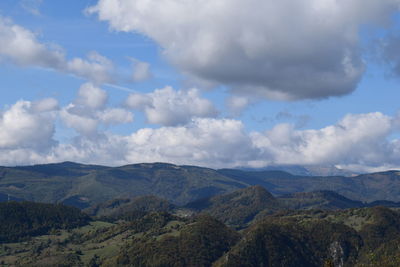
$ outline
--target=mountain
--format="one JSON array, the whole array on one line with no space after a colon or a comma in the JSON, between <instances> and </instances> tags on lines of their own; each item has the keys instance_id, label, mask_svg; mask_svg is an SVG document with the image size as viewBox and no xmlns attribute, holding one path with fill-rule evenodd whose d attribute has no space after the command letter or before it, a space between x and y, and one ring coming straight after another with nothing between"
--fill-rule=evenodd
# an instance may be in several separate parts
<instances>
[{"instance_id":1,"label":"mountain","mask_svg":"<svg viewBox=\"0 0 400 267\"><path fill-rule=\"evenodd\" d=\"M56 203L60 202L78 207L84 208L116 198L127 198L148 195L154 195L177 204L184 204L194 200L246 187L246 183L239 182L220 174L215 170L191 166L179 166L162 163L128 165L119 167L109 167L79 164L67 162L67 163L40 165L24 167L0 167L0 194L9 194L13 197L32 201Z\"/></svg>"},{"instance_id":2,"label":"mountain","mask_svg":"<svg viewBox=\"0 0 400 267\"><path fill-rule=\"evenodd\" d=\"M362 246L362 240L355 230L345 225L333 223L327 220L323 220L314 218L308 220L292 218L282 216L275 218L268 218L255 225L245 233L242 239L215 265L220 267L259 266L315 267L324 266L354 266L358 255L358 251Z\"/></svg>"},{"instance_id":3,"label":"mountain","mask_svg":"<svg viewBox=\"0 0 400 267\"><path fill-rule=\"evenodd\" d=\"M252 186L247 188L241 189L234 192L205 199L198 200L188 204L184 207L200 212L209 214L219 220L230 226L237 227L242 227L252 220L260 211L266 211L271 213L277 210L279 207L278 201L264 188L260 186Z\"/></svg>"},{"instance_id":4,"label":"mountain","mask_svg":"<svg viewBox=\"0 0 400 267\"><path fill-rule=\"evenodd\" d=\"M400 252L398 248L400 241L399 237L400 231L400 213L383 207L374 208L350 209L342 211L299 211L282 213L269 216L254 224L245 231L240 241L213 265L215 266L305 266L400 266Z\"/></svg>"},{"instance_id":5,"label":"mountain","mask_svg":"<svg viewBox=\"0 0 400 267\"><path fill-rule=\"evenodd\" d=\"M303 176L343 176L350 177L355 176L361 174L359 173L343 169L340 169L335 166L331 165L304 165L306 166L298 165L271 165L263 168L240 168L241 170L250 171L283 171L294 175Z\"/></svg>"},{"instance_id":6,"label":"mountain","mask_svg":"<svg viewBox=\"0 0 400 267\"><path fill-rule=\"evenodd\" d=\"M84 209L117 198L131 198L152 195L166 200L175 205L183 205L196 200L226 193L251 186L260 185L276 196L280 196L300 192L308 192L326 190L335 192L347 198L364 202L371 202L380 200L400 202L400 177L398 171L392 171L360 175L352 177L336 176L304 176L294 175L281 171L247 171L232 169L216 170L193 166L180 166L163 163L152 163L136 164L117 167L111 167L64 162L64 163L17 167L0 167L0 201L6 201L9 195L11 200L25 200L52 203L62 203Z\"/></svg>"},{"instance_id":7,"label":"mountain","mask_svg":"<svg viewBox=\"0 0 400 267\"><path fill-rule=\"evenodd\" d=\"M202 267L245 266L285 266L292 267L305 266L309 267L326 266L400 266L400 212L379 206L373 208L355 208L337 211L323 210L285 210L260 218L244 229L237 231L208 215L198 215L190 217L180 217L164 212L150 212L136 218L106 222L97 220L83 226L78 225L74 228L58 228L39 236L33 235L29 239L0 245L0 264L7 266L121 266L175 266L179 267L190 266ZM51 209L47 211L50 218L58 219L51 213L57 214L57 210Z\"/></svg>"},{"instance_id":8,"label":"mountain","mask_svg":"<svg viewBox=\"0 0 400 267\"><path fill-rule=\"evenodd\" d=\"M359 208L364 207L368 205L360 201L355 201L347 198L333 191L321 190L322 191L304 192L294 193L278 197L281 206L291 209L324 209L335 210L340 209ZM396 203L382 202L377 202L375 203L371 203L371 206L392 206Z\"/></svg>"},{"instance_id":9,"label":"mountain","mask_svg":"<svg viewBox=\"0 0 400 267\"><path fill-rule=\"evenodd\" d=\"M189 209L196 213L208 214L231 227L238 229L246 227L250 224L274 213L284 210L341 210L358 208L382 206L395 208L400 207L400 203L388 201L377 201L369 203L365 203L349 199L335 192L326 190L309 192L294 193L277 197L275 197L264 188L260 186L250 186L250 187L242 189L229 193L198 200L187 204L184 208Z\"/></svg>"},{"instance_id":10,"label":"mountain","mask_svg":"<svg viewBox=\"0 0 400 267\"><path fill-rule=\"evenodd\" d=\"M115 199L108 201L104 203L98 204L92 207L85 209L86 213L92 216L101 217L110 217L119 218L133 212L147 213L150 212L170 212L176 207L164 199L153 196L141 196L134 198L123 198Z\"/></svg>"},{"instance_id":11,"label":"mountain","mask_svg":"<svg viewBox=\"0 0 400 267\"><path fill-rule=\"evenodd\" d=\"M63 229L69 229L88 224L90 217L83 213L77 208L60 205L26 202L12 202L0 203L0 243L5 242L13 242L23 240L28 237L46 234L50 232L50 230Z\"/></svg>"},{"instance_id":12,"label":"mountain","mask_svg":"<svg viewBox=\"0 0 400 267\"><path fill-rule=\"evenodd\" d=\"M208 216L200 216L187 223L183 224L179 230L172 235L163 235L156 238L139 238L127 243L118 256L108 262L112 266L183 266L193 267L204 266L210 266L236 243L239 238L239 234L213 218Z\"/></svg>"},{"instance_id":13,"label":"mountain","mask_svg":"<svg viewBox=\"0 0 400 267\"><path fill-rule=\"evenodd\" d=\"M364 174L352 177L334 176L300 176L292 175L288 173L280 171L246 171L230 169L217 170L219 173L232 178L239 182L245 182L251 185L261 185L275 195L284 195L299 192L307 192L323 190L327 190L336 192L350 199L366 202L370 202L380 200L384 200L400 202L400 171L392 171Z\"/></svg>"},{"instance_id":14,"label":"mountain","mask_svg":"<svg viewBox=\"0 0 400 267\"><path fill-rule=\"evenodd\" d=\"M183 206L177 206L172 204L166 200L153 196L142 196L134 198L118 198L98 204L84 210L84 212L99 219L110 221L119 220L132 220L140 217L149 212L168 212L176 215L180 217L188 217L198 214L206 214L211 216L231 227L237 229L245 228L250 224L260 219L282 210L310 210L314 209L323 210L340 210L352 208L372 207L377 206L396 207L400 207L400 203L388 201L378 201L367 203L352 200L332 191L317 191L301 193L295 193L283 196L275 197L261 186L250 186L233 192L196 200Z\"/></svg>"}]
</instances>

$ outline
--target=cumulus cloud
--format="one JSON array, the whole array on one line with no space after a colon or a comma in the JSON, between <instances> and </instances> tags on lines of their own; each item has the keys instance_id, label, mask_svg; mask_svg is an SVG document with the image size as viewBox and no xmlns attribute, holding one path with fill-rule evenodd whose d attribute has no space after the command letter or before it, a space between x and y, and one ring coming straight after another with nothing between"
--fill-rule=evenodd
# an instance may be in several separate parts
<instances>
[{"instance_id":1,"label":"cumulus cloud","mask_svg":"<svg viewBox=\"0 0 400 267\"><path fill-rule=\"evenodd\" d=\"M245 109L248 106L252 103L256 101L255 100L248 97L242 96L234 95L232 96L231 96L226 99L226 105L229 111L232 115L237 116L241 114Z\"/></svg>"},{"instance_id":2,"label":"cumulus cloud","mask_svg":"<svg viewBox=\"0 0 400 267\"><path fill-rule=\"evenodd\" d=\"M79 88L78 93L76 100L75 99L76 104L81 105L81 106L93 109L100 109L104 107L107 101L108 96L106 92L107 91L102 90L101 88L97 87L90 83L85 83Z\"/></svg>"},{"instance_id":3,"label":"cumulus cloud","mask_svg":"<svg viewBox=\"0 0 400 267\"><path fill-rule=\"evenodd\" d=\"M0 150L7 149L32 149L41 151L49 148L54 144L53 135L55 130L54 121L55 116L54 112L57 108L57 101L54 99L47 99L37 102L19 101L3 112L0 112Z\"/></svg>"},{"instance_id":4,"label":"cumulus cloud","mask_svg":"<svg viewBox=\"0 0 400 267\"><path fill-rule=\"evenodd\" d=\"M215 168L228 167L261 167L272 164L327 165L331 164L359 171L383 170L381 168L400 168L400 139L392 138L400 129L400 115L390 117L379 112L362 114L348 114L335 124L319 129L298 130L295 124L281 123L263 132L257 131L248 133L241 121L232 119L200 118L192 118L188 123L174 126L164 126L157 128L144 128L127 135L119 135L103 129L98 126L132 122L132 114L125 109L108 107L103 102L102 89L83 84L75 101L65 107L59 108L56 100L50 98L34 102L20 101L0 112L0 165L9 165L54 162L69 160L90 163L113 165L157 161L206 166ZM55 123L58 118L57 113L67 126L76 130L77 134L68 142L58 142L54 139ZM92 91L94 96L99 100L96 105L91 105L89 99L78 103L79 98L86 95L85 90Z\"/></svg>"},{"instance_id":5,"label":"cumulus cloud","mask_svg":"<svg viewBox=\"0 0 400 267\"><path fill-rule=\"evenodd\" d=\"M332 164L345 166L356 165L366 168L373 168L385 164L400 167L399 141L387 139L397 129L396 122L396 117L392 118L381 113L376 113L360 114L354 115L350 114L346 116L336 124L315 130L297 130L293 124L280 124L267 131L247 133L240 121L224 119L197 119L185 126L173 127L164 127L157 129L142 129L133 134L126 139L129 148L126 157L128 162L153 161L165 161L183 164L194 164L215 167L229 167L240 166L261 167L271 164L296 164L305 165Z\"/></svg>"},{"instance_id":6,"label":"cumulus cloud","mask_svg":"<svg viewBox=\"0 0 400 267\"><path fill-rule=\"evenodd\" d=\"M133 114L125 109L119 108L107 108L106 105L108 97L106 91L89 83L85 83L79 88L77 96L74 102L62 108L60 112L60 117L67 126L76 130L80 134L86 136L92 136L98 134L98 128L100 124L110 125L133 122Z\"/></svg>"},{"instance_id":7,"label":"cumulus cloud","mask_svg":"<svg viewBox=\"0 0 400 267\"><path fill-rule=\"evenodd\" d=\"M150 70L150 65L148 62L144 62L133 58L131 58L133 65L132 80L136 82L139 82L147 80L151 78L152 76L152 74Z\"/></svg>"},{"instance_id":8,"label":"cumulus cloud","mask_svg":"<svg viewBox=\"0 0 400 267\"><path fill-rule=\"evenodd\" d=\"M75 75L81 77L88 79L97 83L113 82L112 76L114 71L114 67L112 61L94 51L88 54L87 59L78 58L74 58L66 63L65 61L64 71Z\"/></svg>"},{"instance_id":9,"label":"cumulus cloud","mask_svg":"<svg viewBox=\"0 0 400 267\"><path fill-rule=\"evenodd\" d=\"M22 66L42 67L62 72L84 78L92 81L98 83L113 82L113 77L114 67L111 61L95 52L89 53L87 59L75 58L71 60L67 60L63 50L55 45L45 44L39 41L34 33L25 28L15 24L10 20L0 16L0 60L7 61Z\"/></svg>"},{"instance_id":10,"label":"cumulus cloud","mask_svg":"<svg viewBox=\"0 0 400 267\"><path fill-rule=\"evenodd\" d=\"M162 89L158 89L151 93L146 94L134 93L129 96L126 101L126 106L135 109L141 110L144 112L149 123L159 124L169 126L173 126L185 124L195 117L212 117L216 116L218 112L210 101L204 98L201 98L197 89L183 90L175 90L169 86Z\"/></svg>"},{"instance_id":11,"label":"cumulus cloud","mask_svg":"<svg viewBox=\"0 0 400 267\"><path fill-rule=\"evenodd\" d=\"M187 164L195 164L211 166L227 166L240 165L251 160L256 152L252 147L250 138L246 134L244 130L243 124L239 121L224 119L220 120L202 118L204 119L196 119L186 126L172 127L164 127L157 129L141 129L127 138L128 148L127 161L135 162L142 161L146 162L163 161L169 161Z\"/></svg>"},{"instance_id":12,"label":"cumulus cloud","mask_svg":"<svg viewBox=\"0 0 400 267\"><path fill-rule=\"evenodd\" d=\"M97 4L86 11L97 14L100 20L109 22L110 27L114 30L144 34L157 42L163 49L163 54L184 72L217 84L230 85L234 91L270 98L286 99L311 99L348 94L355 89L364 71L359 33L361 27L371 24L381 27L388 26L391 15L398 10L400 0L355 0L343 1L327 0L273 1L255 0L243 1L239 0L203 1L194 0L182 1L176 0L164 1L130 0L99 0Z\"/></svg>"},{"instance_id":13,"label":"cumulus cloud","mask_svg":"<svg viewBox=\"0 0 400 267\"><path fill-rule=\"evenodd\" d=\"M370 114L348 115L335 125L330 126L317 130L296 130L292 124L279 124L272 129L263 133L252 133L252 139L257 147L269 153L274 155L274 163L283 164L335 164L345 162L362 162L365 164L379 164L383 158L387 159L390 154L389 143L385 138L393 131L393 124L391 118L380 113L368 113Z\"/></svg>"},{"instance_id":14,"label":"cumulus cloud","mask_svg":"<svg viewBox=\"0 0 400 267\"><path fill-rule=\"evenodd\" d=\"M98 113L98 117L101 122L108 125L112 125L128 123L133 122L133 114L130 112L124 109L120 108L108 108L104 110L99 112Z\"/></svg>"}]
</instances>

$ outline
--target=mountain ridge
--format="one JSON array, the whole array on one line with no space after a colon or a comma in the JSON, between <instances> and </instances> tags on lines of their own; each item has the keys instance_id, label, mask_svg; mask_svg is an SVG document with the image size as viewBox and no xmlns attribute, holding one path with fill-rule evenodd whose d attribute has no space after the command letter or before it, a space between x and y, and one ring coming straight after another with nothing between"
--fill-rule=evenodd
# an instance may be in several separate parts
<instances>
[{"instance_id":1,"label":"mountain ridge","mask_svg":"<svg viewBox=\"0 0 400 267\"><path fill-rule=\"evenodd\" d=\"M275 196L279 196L302 192L325 190L333 191L353 200L365 202L382 201L400 202L400 172L395 170L368 174L363 174L352 177L336 176L304 176L294 175L281 171L246 171L234 169L221 169L217 170L195 166L184 165L180 166L168 163L142 163L113 167L82 164L70 162L13 167L0 167L0 195L23 200L53 203L66 203L80 208L84 208L116 198L128 198L149 195L153 195L170 201L174 204L183 205L196 200L222 194L259 184Z\"/></svg>"}]
</instances>

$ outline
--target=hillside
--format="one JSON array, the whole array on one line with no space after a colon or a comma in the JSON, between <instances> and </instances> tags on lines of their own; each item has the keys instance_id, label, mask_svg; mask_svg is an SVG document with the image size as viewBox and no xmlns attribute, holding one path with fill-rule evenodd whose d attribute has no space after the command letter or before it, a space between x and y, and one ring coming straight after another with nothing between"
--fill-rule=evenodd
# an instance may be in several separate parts
<instances>
[{"instance_id":1,"label":"hillside","mask_svg":"<svg viewBox=\"0 0 400 267\"><path fill-rule=\"evenodd\" d=\"M332 165L314 165L310 166L292 165L272 165L262 168L255 169L249 168L242 168L242 170L249 171L281 171L289 173L293 175L304 176L344 176L349 177L357 175L358 173L338 168Z\"/></svg>"},{"instance_id":2,"label":"hillside","mask_svg":"<svg viewBox=\"0 0 400 267\"><path fill-rule=\"evenodd\" d=\"M332 191L317 191L300 193L296 193L275 197L264 188L260 186L250 186L250 187L242 189L229 193L199 200L186 204L184 208L189 209L195 213L209 214L231 227L239 229L247 226L255 220L258 220L277 212L284 210L341 210L357 208L383 206L388 207L399 207L400 203L385 201L379 201L367 203L352 200Z\"/></svg>"},{"instance_id":3,"label":"hillside","mask_svg":"<svg viewBox=\"0 0 400 267\"><path fill-rule=\"evenodd\" d=\"M391 171L359 175L354 177L332 176L299 176L293 175L280 171L245 171L229 169L218 170L219 173L234 179L239 182L244 182L250 185L261 185L275 195L284 195L299 192L307 192L325 190L333 191L342 195L350 199L366 202L370 202L378 200L384 200L400 202L400 172L396 171Z\"/></svg>"},{"instance_id":4,"label":"hillside","mask_svg":"<svg viewBox=\"0 0 400 267\"><path fill-rule=\"evenodd\" d=\"M340 209L357 208L364 207L368 205L360 201L355 201L347 198L337 193L332 191L322 190L323 191L304 192L294 193L278 197L281 204L283 206L290 209L328 209L333 210ZM377 206L379 205L384 206L389 205L394 203L381 203L372 203L372 206Z\"/></svg>"},{"instance_id":5,"label":"hillside","mask_svg":"<svg viewBox=\"0 0 400 267\"><path fill-rule=\"evenodd\" d=\"M136 218L108 222L94 221L87 225L66 230L60 229L45 235L35 236L23 242L0 244L0 263L4 265L29 266L155 266L194 266L198 267L225 266L328 266L377 266L386 267L400 265L400 213L383 207L350 209L335 211L308 210L282 211L260 218L241 231L236 231L210 216L205 215L183 218L164 212L150 212Z\"/></svg>"},{"instance_id":6,"label":"hillside","mask_svg":"<svg viewBox=\"0 0 400 267\"><path fill-rule=\"evenodd\" d=\"M9 194L13 197L32 201L56 203L61 202L81 208L85 208L116 198L128 198L147 195L154 195L168 200L176 204L184 204L194 200L226 192L230 192L247 186L244 182L238 182L211 169L188 166L179 166L161 163L128 165L119 167L111 167L84 165L66 162L68 163L53 164L22 167L0 167L0 194Z\"/></svg>"},{"instance_id":7,"label":"hillside","mask_svg":"<svg viewBox=\"0 0 400 267\"><path fill-rule=\"evenodd\" d=\"M84 210L88 215L99 217L109 217L118 218L137 212L141 213L156 212L170 212L176 207L167 201L157 197L153 196L141 196L134 198L128 198L114 199L91 207Z\"/></svg>"},{"instance_id":8,"label":"hillside","mask_svg":"<svg viewBox=\"0 0 400 267\"><path fill-rule=\"evenodd\" d=\"M332 191L320 191L292 194L279 197L275 197L261 186L251 186L228 193L201 199L180 207L171 204L166 200L153 196L143 196L110 200L85 210L95 217L90 218L78 209L61 205L26 202L0 203L0 218L2 222L0 229L0 239L4 244L0 246L0 263L6 265L12 263L21 266L197 266L201 267L222 266L378 266L398 266L400 259L399 247L400 243L400 212L384 207L365 207L371 204L351 200ZM396 205L392 202L381 201L376 204Z\"/></svg>"},{"instance_id":9,"label":"hillside","mask_svg":"<svg viewBox=\"0 0 400 267\"><path fill-rule=\"evenodd\" d=\"M280 196L300 192L308 192L326 190L333 191L347 198L364 202L383 201L381 200L400 202L400 179L399 172L395 171L367 174L351 177L333 176L329 177L315 176L297 176L281 171L247 171L231 169L216 170L192 166L179 166L171 164L157 163L136 164L117 167L110 167L64 162L65 163L17 167L0 167L0 201L6 201L9 195L11 200L23 200L52 203L63 203L83 209L117 198L123 199L152 195L166 200L175 205L184 205L193 201L222 194L255 185L260 185L276 196Z\"/></svg>"},{"instance_id":10,"label":"hillside","mask_svg":"<svg viewBox=\"0 0 400 267\"><path fill-rule=\"evenodd\" d=\"M216 196L206 199L199 200L188 204L185 207L196 211L209 214L228 225L235 227L242 227L254 219L255 216L262 211L271 213L278 210L279 206L278 202L270 193L260 186L252 186L247 188L241 189L231 193Z\"/></svg>"},{"instance_id":11,"label":"hillside","mask_svg":"<svg viewBox=\"0 0 400 267\"><path fill-rule=\"evenodd\" d=\"M50 230L63 229L70 229L87 224L90 220L89 216L81 212L79 209L62 205L47 204L28 202L11 202L7 203L0 203L0 243L5 242L10 242L22 240L29 237L46 234L50 232Z\"/></svg>"},{"instance_id":12,"label":"hillside","mask_svg":"<svg viewBox=\"0 0 400 267\"><path fill-rule=\"evenodd\" d=\"M400 214L387 208L377 207L375 208L352 209L333 212L325 211L301 211L281 213L267 217L254 224L243 235L241 240L223 257L214 266L398 266L400 262L399 251L398 247L400 230Z\"/></svg>"}]
</instances>

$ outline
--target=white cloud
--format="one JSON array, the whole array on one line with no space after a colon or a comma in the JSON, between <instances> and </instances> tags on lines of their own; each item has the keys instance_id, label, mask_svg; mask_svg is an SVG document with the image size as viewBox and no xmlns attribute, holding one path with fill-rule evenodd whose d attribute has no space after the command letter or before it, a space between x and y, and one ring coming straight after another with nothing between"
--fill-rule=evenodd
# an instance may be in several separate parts
<instances>
[{"instance_id":1,"label":"white cloud","mask_svg":"<svg viewBox=\"0 0 400 267\"><path fill-rule=\"evenodd\" d=\"M58 109L58 102L56 99L52 98L46 98L38 101L33 102L32 105L32 110L35 112L42 112L53 111Z\"/></svg>"},{"instance_id":2,"label":"white cloud","mask_svg":"<svg viewBox=\"0 0 400 267\"><path fill-rule=\"evenodd\" d=\"M186 126L170 127L164 127L157 129L146 128L138 131L127 138L128 148L128 153L125 158L130 162L150 162L161 161L174 162L182 164L189 164L211 166L232 166L244 164L256 156L256 151L252 146L250 138L245 133L243 124L239 121L224 119L220 120L203 118L194 120Z\"/></svg>"},{"instance_id":3,"label":"white cloud","mask_svg":"<svg viewBox=\"0 0 400 267\"><path fill-rule=\"evenodd\" d=\"M100 109L104 107L107 101L108 96L107 95L106 91L102 90L101 88L97 87L90 83L84 83L79 89L77 99L75 100L76 104L93 109Z\"/></svg>"},{"instance_id":4,"label":"white cloud","mask_svg":"<svg viewBox=\"0 0 400 267\"><path fill-rule=\"evenodd\" d=\"M237 0L203 1L193 0L181 1L177 0L163 1L133 0L99 0L97 4L86 11L96 13L101 21L108 21L112 30L141 33L155 40L163 49L163 54L184 72L217 84L225 84L230 86L236 91L269 98L290 99L320 98L343 95L352 92L356 87L364 71L364 64L361 57L362 51L359 35L360 28L370 24L386 27L392 14L398 10L399 0L351 0L345 1L323 0L277 1L253 0L245 1Z\"/></svg>"},{"instance_id":5,"label":"white cloud","mask_svg":"<svg viewBox=\"0 0 400 267\"><path fill-rule=\"evenodd\" d=\"M92 156L97 160L100 156L93 156L107 149L111 149L114 156L108 159L110 164L149 162L157 161L206 166L215 168L244 166L255 167L262 167L269 164L296 164L305 165L332 164L359 171L366 170L377 170L383 166L394 168L400 168L400 143L399 139L389 140L390 134L397 130L396 117L391 118L381 113L370 113L366 114L347 115L336 124L315 130L296 130L293 124L280 124L265 132L258 132L246 133L243 123L237 120L201 118L195 119L186 125L153 129L149 128L141 129L128 136L106 135L99 143L85 137L80 140L85 146L68 146L68 156L71 152L78 158L89 163ZM62 158L62 149L57 152L59 158Z\"/></svg>"},{"instance_id":6,"label":"white cloud","mask_svg":"<svg viewBox=\"0 0 400 267\"><path fill-rule=\"evenodd\" d=\"M25 10L31 14L37 16L41 16L40 7L43 2L43 0L21 0L20 2L20 6Z\"/></svg>"},{"instance_id":7,"label":"white cloud","mask_svg":"<svg viewBox=\"0 0 400 267\"><path fill-rule=\"evenodd\" d=\"M69 127L77 131L80 135L87 136L94 136L99 134L98 129L100 124L108 125L112 125L133 122L133 114L125 109L119 108L108 108L106 107L108 96L104 90L90 83L85 83L79 88L77 96L75 100L60 111L60 116L63 122Z\"/></svg>"},{"instance_id":8,"label":"white cloud","mask_svg":"<svg viewBox=\"0 0 400 267\"><path fill-rule=\"evenodd\" d=\"M65 70L66 68L66 72L70 72L70 73L80 77L84 77L90 80L95 82L100 83L112 82L113 80L112 76L114 69L113 63L110 60L96 52L90 52L88 56L87 60L80 58L74 58L66 63Z\"/></svg>"},{"instance_id":9,"label":"white cloud","mask_svg":"<svg viewBox=\"0 0 400 267\"><path fill-rule=\"evenodd\" d=\"M273 155L273 163L280 164L341 164L351 162L366 165L371 165L380 164L385 161L389 160L393 157L399 160L399 155L394 155L391 151L392 147L389 141L385 140L394 129L393 124L393 119L380 113L367 113L369 114L347 115L335 125L330 126L317 130L295 130L294 126L290 124L279 124L272 129L264 133L253 133L252 138L255 145L263 151Z\"/></svg>"},{"instance_id":10,"label":"white cloud","mask_svg":"<svg viewBox=\"0 0 400 267\"><path fill-rule=\"evenodd\" d=\"M48 99L40 102L34 103L27 101L19 101L3 112L0 112L0 150L5 149L32 149L40 151L48 148L56 142L52 139L55 130L54 121L54 112L57 107L56 99ZM52 101L51 105L48 104Z\"/></svg>"},{"instance_id":11,"label":"white cloud","mask_svg":"<svg viewBox=\"0 0 400 267\"><path fill-rule=\"evenodd\" d=\"M241 121L231 119L195 118L183 125L140 129L128 135L116 135L100 126L132 122L133 115L125 109L108 107L101 101L91 107L89 101L76 102L82 96L78 95L77 100L67 106L59 108L56 99L44 99L36 102L20 101L0 113L0 165L15 165L63 161L67 160L110 165L158 161L206 166L217 168L242 166L261 167L270 164L326 165L330 164L359 171L368 171L400 168L400 139L393 138L399 131L400 115L391 117L378 112L362 114L349 114L335 124L320 129L300 130L293 124L279 124L264 132L246 132L245 127ZM75 129L78 134L68 142L61 143L54 139L55 123L59 116L67 127ZM85 84L79 92L87 90L101 92L100 88L95 89Z\"/></svg>"},{"instance_id":12,"label":"white cloud","mask_svg":"<svg viewBox=\"0 0 400 267\"><path fill-rule=\"evenodd\" d=\"M66 58L63 50L54 45L44 44L39 41L34 33L16 24L13 24L11 20L4 18L0 16L0 60L7 61L21 66L42 67L62 72L84 78L97 83L113 82L114 67L111 61L95 52L89 53L87 59L75 58L69 61Z\"/></svg>"},{"instance_id":13,"label":"white cloud","mask_svg":"<svg viewBox=\"0 0 400 267\"><path fill-rule=\"evenodd\" d=\"M0 41L2 45L0 47L0 58L4 58L10 60L15 63L23 66L32 65L43 67L49 67L57 69L62 68L64 64L64 55L62 51L58 49L51 49L38 41L32 32L18 25L12 23L10 20L0 17Z\"/></svg>"},{"instance_id":14,"label":"white cloud","mask_svg":"<svg viewBox=\"0 0 400 267\"><path fill-rule=\"evenodd\" d=\"M63 108L60 113L60 116L63 122L70 128L72 128L77 131L80 135L88 136L96 134L99 122L97 118L94 118L93 114L90 114L88 111L73 104L69 104L68 106Z\"/></svg>"},{"instance_id":15,"label":"white cloud","mask_svg":"<svg viewBox=\"0 0 400 267\"><path fill-rule=\"evenodd\" d=\"M132 77L133 81L138 82L144 81L150 79L152 76L152 74L150 70L150 64L147 62L140 61L136 59L132 58L131 59L133 63L133 68Z\"/></svg>"},{"instance_id":16,"label":"white cloud","mask_svg":"<svg viewBox=\"0 0 400 267\"><path fill-rule=\"evenodd\" d=\"M98 113L98 117L100 121L108 125L119 124L121 124L133 122L133 114L130 112L124 109L120 108L108 108Z\"/></svg>"},{"instance_id":17,"label":"white cloud","mask_svg":"<svg viewBox=\"0 0 400 267\"><path fill-rule=\"evenodd\" d=\"M228 97L226 101L226 105L229 111L232 115L236 116L240 115L243 111L248 106L253 102L255 102L255 100L249 98L249 97L234 95L229 97Z\"/></svg>"},{"instance_id":18,"label":"white cloud","mask_svg":"<svg viewBox=\"0 0 400 267\"><path fill-rule=\"evenodd\" d=\"M400 167L400 140L387 140L391 133L396 129L394 125L395 119L379 113L367 113L369 114L348 115L336 124L315 130L296 130L292 124L280 124L265 132L246 133L243 125L239 120L201 118L193 120L186 125L174 127L149 128L141 129L128 136L109 136L100 143L86 140L84 145L89 148L90 154L95 154L97 148L100 152L110 146L115 156L114 161L130 163L135 162L152 162L159 161L180 164L192 164L217 168L241 166L262 167L268 164L298 164L302 165L333 164L360 170L371 170L383 166Z\"/></svg>"},{"instance_id":19,"label":"white cloud","mask_svg":"<svg viewBox=\"0 0 400 267\"><path fill-rule=\"evenodd\" d=\"M172 126L185 124L195 117L214 117L218 113L212 103L208 100L204 98L201 98L197 89L183 90L176 91L171 87L166 87L162 89L158 89L151 93L146 94L134 93L130 95L126 101L126 106L135 109L141 110L145 112L148 122L161 125Z\"/></svg>"}]
</instances>

